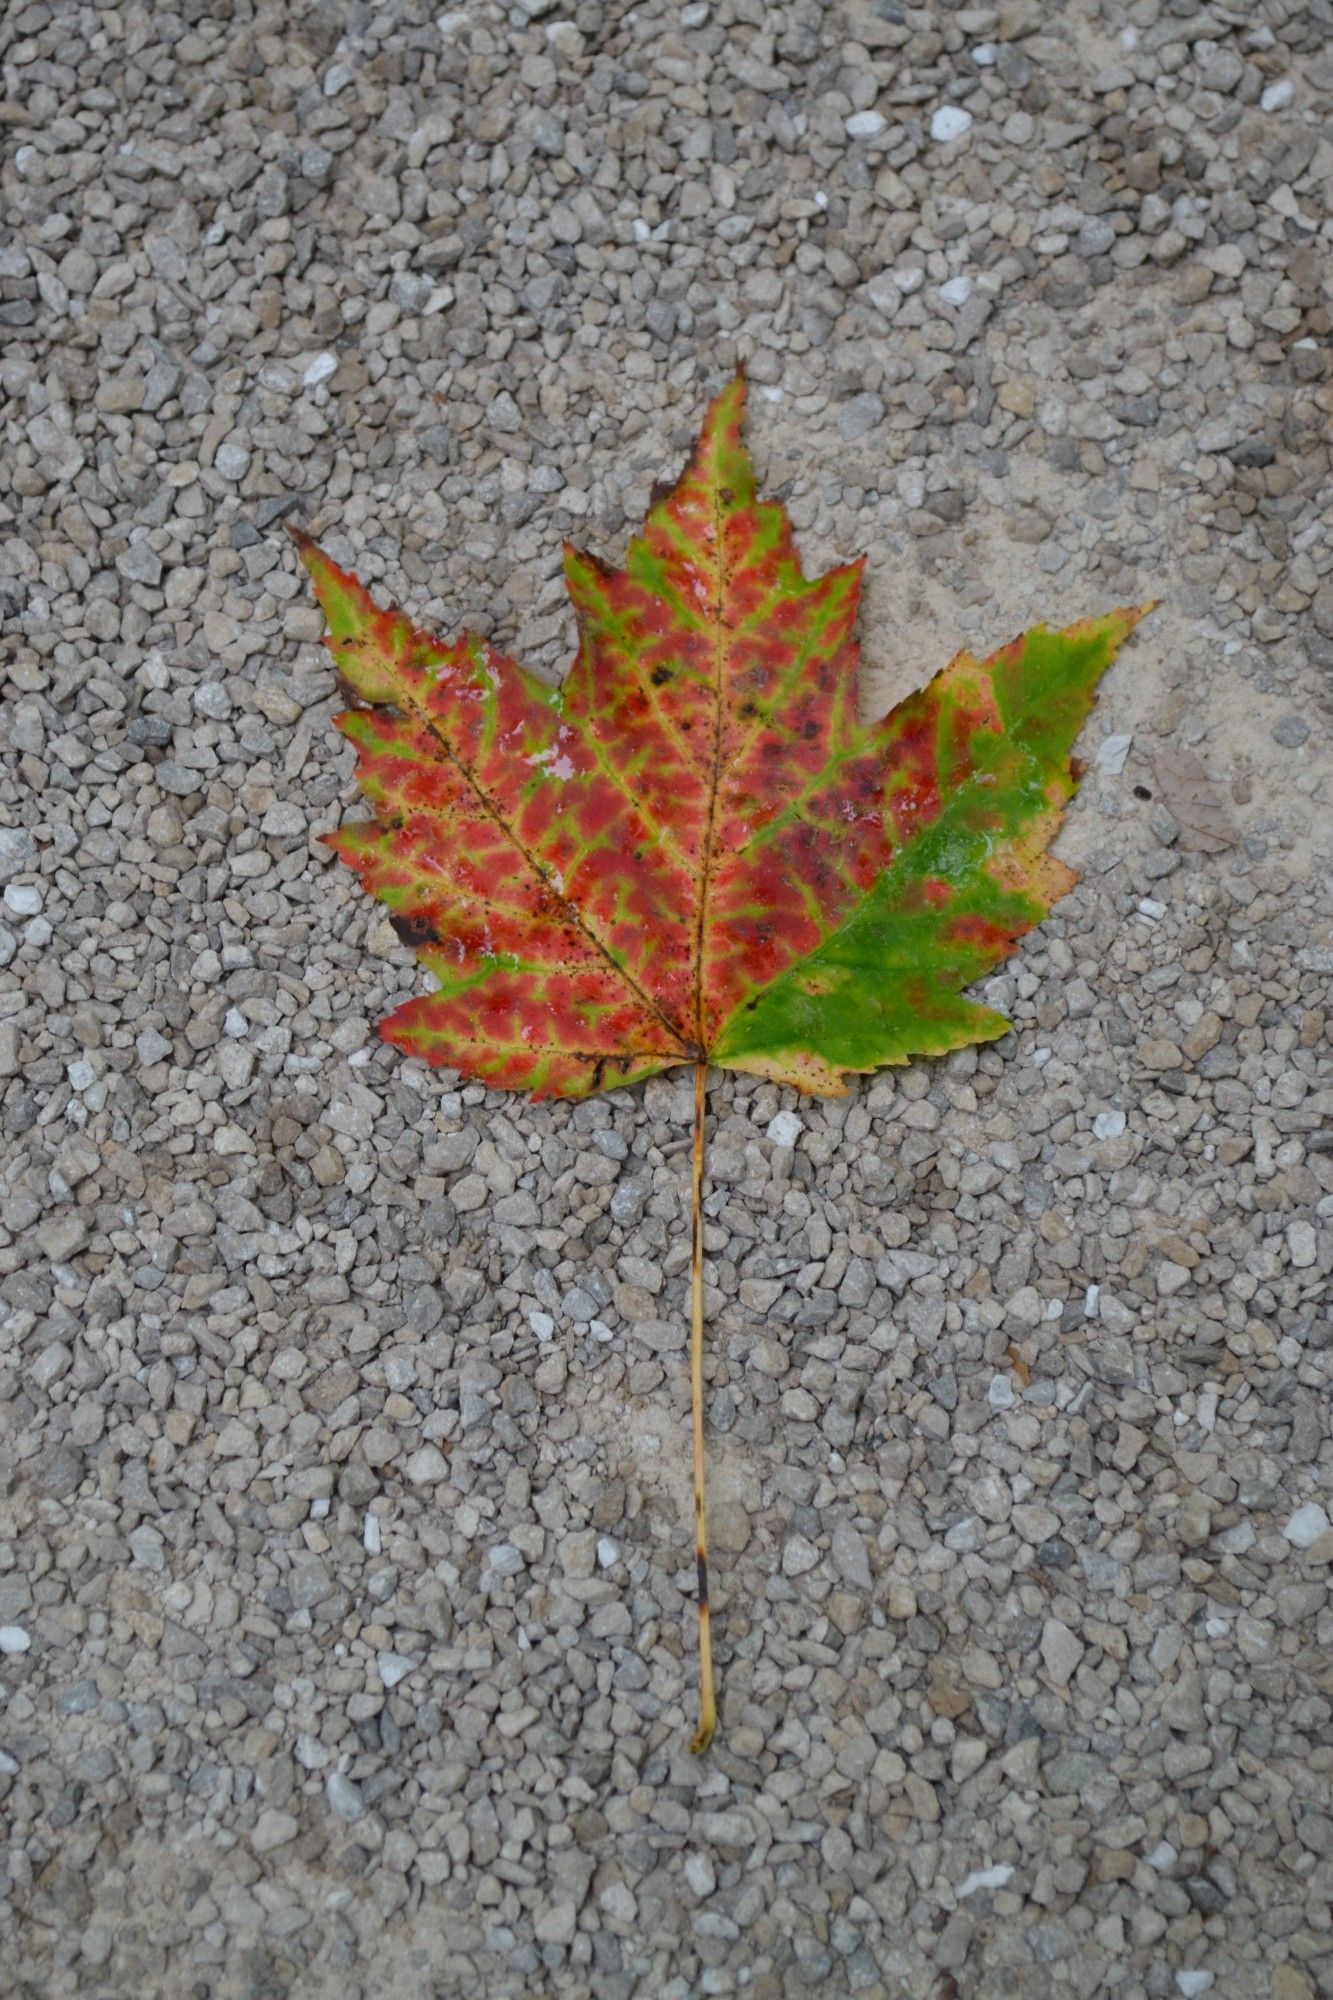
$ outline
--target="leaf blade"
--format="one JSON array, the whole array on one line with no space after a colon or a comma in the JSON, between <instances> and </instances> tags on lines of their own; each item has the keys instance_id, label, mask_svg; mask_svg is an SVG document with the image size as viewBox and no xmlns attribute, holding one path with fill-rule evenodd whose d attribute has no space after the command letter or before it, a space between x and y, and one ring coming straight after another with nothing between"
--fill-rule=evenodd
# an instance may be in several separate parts
<instances>
[{"instance_id":1,"label":"leaf blade","mask_svg":"<svg viewBox=\"0 0 1333 2000\"><path fill-rule=\"evenodd\" d=\"M1038 626L982 663L965 653L873 727L857 719L859 561L806 578L782 506L760 499L740 430L746 387L739 375L714 401L681 479L654 504L621 569L567 547L564 572L578 621L579 649L563 689L552 689L473 636L444 643L386 609L303 535L296 536L329 622L328 643L356 706L337 721L359 752L358 781L377 819L345 826L327 842L385 904L438 986L395 1010L382 1031L405 1049L501 1086L575 1096L701 1057L820 1091L843 1091L846 1074L1004 1033L1003 1017L962 997L1071 886L1071 873L1046 851L1077 778L1068 754L1103 670L1147 606L1049 632Z\"/></svg>"}]
</instances>

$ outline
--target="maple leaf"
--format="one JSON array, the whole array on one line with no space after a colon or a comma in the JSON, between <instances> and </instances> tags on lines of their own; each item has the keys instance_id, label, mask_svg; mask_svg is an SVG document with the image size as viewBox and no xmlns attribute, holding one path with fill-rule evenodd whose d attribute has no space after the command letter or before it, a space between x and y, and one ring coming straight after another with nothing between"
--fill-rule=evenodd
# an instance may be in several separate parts
<instances>
[{"instance_id":1,"label":"maple leaf","mask_svg":"<svg viewBox=\"0 0 1333 2000\"><path fill-rule=\"evenodd\" d=\"M631 543L622 569L566 546L565 575L577 616L578 653L562 686L553 689L474 635L444 642L384 608L301 532L295 535L328 622L328 643L355 704L337 722L359 751L358 780L376 815L327 837L416 949L436 988L399 1006L380 1031L406 1052L531 1096L583 1096L689 1062L695 1074L692 1388L703 1698L697 1748L713 1733L702 1443L702 1179L706 1065L718 1064L826 1095L846 1091L846 1075L996 1037L1008 1021L963 996L1072 885L1071 871L1045 852L1077 780L1069 754L1101 673L1147 606L1113 612L1054 633L1040 626L982 662L965 653L878 723L859 720L855 628L863 563L805 577L783 507L760 499L741 431L746 385L739 375L712 404L689 465Z\"/></svg>"}]
</instances>

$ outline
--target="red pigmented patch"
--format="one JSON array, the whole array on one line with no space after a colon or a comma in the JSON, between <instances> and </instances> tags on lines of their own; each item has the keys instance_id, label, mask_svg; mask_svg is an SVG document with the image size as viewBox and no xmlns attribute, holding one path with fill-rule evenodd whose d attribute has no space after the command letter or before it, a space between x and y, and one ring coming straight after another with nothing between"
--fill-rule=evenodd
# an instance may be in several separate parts
<instances>
[{"instance_id":1,"label":"red pigmented patch","mask_svg":"<svg viewBox=\"0 0 1333 2000\"><path fill-rule=\"evenodd\" d=\"M1009 927L998 924L975 913L961 915L949 921L945 926L946 935L950 940L967 945L990 956L999 956L1008 951L1019 933Z\"/></svg>"}]
</instances>

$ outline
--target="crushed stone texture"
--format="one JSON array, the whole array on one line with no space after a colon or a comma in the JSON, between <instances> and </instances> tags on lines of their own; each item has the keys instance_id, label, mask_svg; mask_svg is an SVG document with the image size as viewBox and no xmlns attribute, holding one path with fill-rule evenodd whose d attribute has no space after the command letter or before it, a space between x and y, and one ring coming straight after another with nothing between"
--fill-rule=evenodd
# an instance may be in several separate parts
<instances>
[{"instance_id":1,"label":"crushed stone texture","mask_svg":"<svg viewBox=\"0 0 1333 2000\"><path fill-rule=\"evenodd\" d=\"M0 27L0 1990L21 2000L519 2000L1167 1999L1308 2000L1333 1991L1329 1352L1333 1097L1329 1087L1330 330L1333 50L1324 0L997 0L690 0L127 6L12 0ZM738 357L752 377L751 445L813 568L866 551L865 691L882 708L962 649L1150 596L1164 601L1107 679L1061 851L1083 880L982 995L1016 1023L1000 1044L868 1080L833 1104L735 1076L716 1081L706 1251L714 1611L724 1722L708 1759L690 1757L695 1664L686 1376L688 1078L579 1105L526 1106L401 1060L372 1029L425 975L319 842L352 800L335 687L283 522L301 522L424 622L478 628L549 675L571 656L561 539L614 559Z\"/></svg>"}]
</instances>

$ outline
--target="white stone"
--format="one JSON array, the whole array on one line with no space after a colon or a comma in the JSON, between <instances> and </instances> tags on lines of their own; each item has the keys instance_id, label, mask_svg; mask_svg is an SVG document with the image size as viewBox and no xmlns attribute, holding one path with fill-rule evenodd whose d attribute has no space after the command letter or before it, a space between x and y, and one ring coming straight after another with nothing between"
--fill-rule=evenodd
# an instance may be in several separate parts
<instances>
[{"instance_id":1,"label":"white stone","mask_svg":"<svg viewBox=\"0 0 1333 2000\"><path fill-rule=\"evenodd\" d=\"M11 1656L25 1653L31 1647L31 1635L23 1628L16 1625L7 1625L0 1628L0 1654Z\"/></svg>"},{"instance_id":2,"label":"white stone","mask_svg":"<svg viewBox=\"0 0 1333 2000\"><path fill-rule=\"evenodd\" d=\"M963 273L944 282L940 288L940 298L946 305L959 306L965 304L970 297L974 288L974 279L970 276Z\"/></svg>"},{"instance_id":3,"label":"white stone","mask_svg":"<svg viewBox=\"0 0 1333 2000\"><path fill-rule=\"evenodd\" d=\"M978 1514L987 1522L998 1523L1008 1519L1012 1511L1012 1495L1007 1483L999 1474L991 1472L983 1475L975 1484L972 1494L973 1504Z\"/></svg>"},{"instance_id":4,"label":"white stone","mask_svg":"<svg viewBox=\"0 0 1333 2000\"><path fill-rule=\"evenodd\" d=\"M998 1374L991 1379L988 1390L988 1403L993 1410L1003 1411L1014 1407L1016 1396L1011 1382L1007 1375Z\"/></svg>"},{"instance_id":5,"label":"white stone","mask_svg":"<svg viewBox=\"0 0 1333 2000\"><path fill-rule=\"evenodd\" d=\"M902 303L902 293L894 275L886 270L878 273L866 283L864 290L872 305L884 316L890 318L895 315Z\"/></svg>"},{"instance_id":6,"label":"white stone","mask_svg":"<svg viewBox=\"0 0 1333 2000\"><path fill-rule=\"evenodd\" d=\"M274 1808L266 1808L259 1816L251 1837L251 1843L256 1854L263 1855L289 1843L295 1838L299 1830L299 1824L294 1815Z\"/></svg>"},{"instance_id":7,"label":"white stone","mask_svg":"<svg viewBox=\"0 0 1333 2000\"><path fill-rule=\"evenodd\" d=\"M1289 1225L1286 1233L1291 1263L1295 1268L1309 1268L1315 1264L1318 1253L1316 1233L1312 1225L1304 1219L1296 1219Z\"/></svg>"},{"instance_id":8,"label":"white stone","mask_svg":"<svg viewBox=\"0 0 1333 2000\"><path fill-rule=\"evenodd\" d=\"M448 1463L435 1444L425 1443L407 1459L404 1469L409 1480L416 1486L432 1485L447 1477Z\"/></svg>"},{"instance_id":9,"label":"white stone","mask_svg":"<svg viewBox=\"0 0 1333 2000\"><path fill-rule=\"evenodd\" d=\"M789 1148L794 1147L804 1128L802 1119L792 1110L785 1110L776 1114L770 1121L766 1129L766 1136L772 1143Z\"/></svg>"},{"instance_id":10,"label":"white stone","mask_svg":"<svg viewBox=\"0 0 1333 2000\"><path fill-rule=\"evenodd\" d=\"M1094 757L1094 766L1108 775L1118 775L1123 771L1133 737L1128 734L1118 734L1105 737L1098 747Z\"/></svg>"},{"instance_id":11,"label":"white stone","mask_svg":"<svg viewBox=\"0 0 1333 2000\"><path fill-rule=\"evenodd\" d=\"M1214 1974L1210 1971L1199 1969L1181 1970L1176 1973L1176 1984L1180 1993L1185 1996L1195 1996L1208 1992L1214 1984Z\"/></svg>"},{"instance_id":12,"label":"white stone","mask_svg":"<svg viewBox=\"0 0 1333 2000\"><path fill-rule=\"evenodd\" d=\"M338 365L338 357L333 353L326 351L315 355L307 365L303 375L303 383L306 388L312 388L326 381L336 372Z\"/></svg>"},{"instance_id":13,"label":"white stone","mask_svg":"<svg viewBox=\"0 0 1333 2000\"><path fill-rule=\"evenodd\" d=\"M378 1671L383 1685L387 1688L394 1687L413 1671L417 1663L408 1657L386 1651L379 1654L377 1658Z\"/></svg>"},{"instance_id":14,"label":"white stone","mask_svg":"<svg viewBox=\"0 0 1333 2000\"><path fill-rule=\"evenodd\" d=\"M1284 78L1270 85L1262 92L1260 100L1261 109L1266 112L1275 112L1289 107L1294 100L1294 84L1290 78Z\"/></svg>"},{"instance_id":15,"label":"white stone","mask_svg":"<svg viewBox=\"0 0 1333 2000\"><path fill-rule=\"evenodd\" d=\"M360 1817L364 1811L362 1796L357 1786L342 1773L332 1772L326 1782L326 1793L332 1810L346 1820L354 1820Z\"/></svg>"},{"instance_id":16,"label":"white stone","mask_svg":"<svg viewBox=\"0 0 1333 2000\"><path fill-rule=\"evenodd\" d=\"M638 1909L637 1899L624 1883L613 1882L598 1897L599 1906L612 1921L624 1924L631 1924L637 1915Z\"/></svg>"},{"instance_id":17,"label":"white stone","mask_svg":"<svg viewBox=\"0 0 1333 2000\"><path fill-rule=\"evenodd\" d=\"M42 909L43 899L41 889L35 885L23 885L10 883L4 891L4 905L11 914L18 917L28 917L38 915Z\"/></svg>"},{"instance_id":18,"label":"white stone","mask_svg":"<svg viewBox=\"0 0 1333 2000\"><path fill-rule=\"evenodd\" d=\"M849 137L854 139L875 137L886 129L887 120L876 110L867 110L855 114L846 120L845 129Z\"/></svg>"},{"instance_id":19,"label":"white stone","mask_svg":"<svg viewBox=\"0 0 1333 2000\"><path fill-rule=\"evenodd\" d=\"M565 1900L554 1904L537 1918L534 1927L535 1935L539 1942L562 1946L572 1944L577 1928L577 1910L572 1902Z\"/></svg>"},{"instance_id":20,"label":"white stone","mask_svg":"<svg viewBox=\"0 0 1333 2000\"><path fill-rule=\"evenodd\" d=\"M1062 1689L1067 1686L1076 1671L1085 1651L1083 1644L1072 1631L1058 1619L1047 1619L1043 1630L1040 1649L1043 1661L1054 1685Z\"/></svg>"},{"instance_id":21,"label":"white stone","mask_svg":"<svg viewBox=\"0 0 1333 2000\"><path fill-rule=\"evenodd\" d=\"M493 1576L506 1577L517 1575L524 1566L524 1558L521 1551L512 1543L500 1543L491 1548L487 1557L487 1565Z\"/></svg>"},{"instance_id":22,"label":"white stone","mask_svg":"<svg viewBox=\"0 0 1333 2000\"><path fill-rule=\"evenodd\" d=\"M251 460L251 452L236 440L228 439L218 446L214 461L214 468L222 478L232 482L241 480L248 470Z\"/></svg>"},{"instance_id":23,"label":"white stone","mask_svg":"<svg viewBox=\"0 0 1333 2000\"><path fill-rule=\"evenodd\" d=\"M843 1521L834 1526L831 1537L831 1551L834 1563L844 1580L854 1588L868 1593L872 1587L872 1578L864 1538L850 1523Z\"/></svg>"},{"instance_id":24,"label":"white stone","mask_svg":"<svg viewBox=\"0 0 1333 2000\"><path fill-rule=\"evenodd\" d=\"M0 880L27 869L31 864L34 852L34 844L30 834L25 828L0 828Z\"/></svg>"},{"instance_id":25,"label":"white stone","mask_svg":"<svg viewBox=\"0 0 1333 2000\"><path fill-rule=\"evenodd\" d=\"M712 1861L706 1853L695 1853L688 1857L683 1866L684 1876L695 1896L701 1899L711 1895L716 1885L716 1877Z\"/></svg>"},{"instance_id":26,"label":"white stone","mask_svg":"<svg viewBox=\"0 0 1333 2000\"><path fill-rule=\"evenodd\" d=\"M977 1891L1003 1887L1014 1874L1013 1866L1005 1864L998 1864L991 1867L970 1872L955 1892L957 1899L961 1901Z\"/></svg>"},{"instance_id":27,"label":"white stone","mask_svg":"<svg viewBox=\"0 0 1333 2000\"><path fill-rule=\"evenodd\" d=\"M947 105L939 108L932 117L930 130L932 139L940 143L949 143L960 138L971 128L973 121L972 114L961 107Z\"/></svg>"},{"instance_id":28,"label":"white stone","mask_svg":"<svg viewBox=\"0 0 1333 2000\"><path fill-rule=\"evenodd\" d=\"M781 1567L784 1575L790 1577L802 1575L815 1567L819 1560L819 1550L804 1537L793 1533L784 1544Z\"/></svg>"},{"instance_id":29,"label":"white stone","mask_svg":"<svg viewBox=\"0 0 1333 2000\"><path fill-rule=\"evenodd\" d=\"M1284 1537L1297 1548L1305 1549L1310 1547L1330 1530L1330 1518L1323 1506L1313 1501L1304 1504L1294 1512L1283 1529Z\"/></svg>"},{"instance_id":30,"label":"white stone","mask_svg":"<svg viewBox=\"0 0 1333 2000\"><path fill-rule=\"evenodd\" d=\"M305 833L307 826L306 814L291 801L280 800L267 810L261 822L261 833L281 837L291 837Z\"/></svg>"},{"instance_id":31,"label":"white stone","mask_svg":"<svg viewBox=\"0 0 1333 2000\"><path fill-rule=\"evenodd\" d=\"M1093 1122L1093 1134L1099 1140L1107 1140L1116 1138L1122 1135L1126 1127L1126 1117L1124 1111L1113 1109L1098 1113Z\"/></svg>"}]
</instances>

